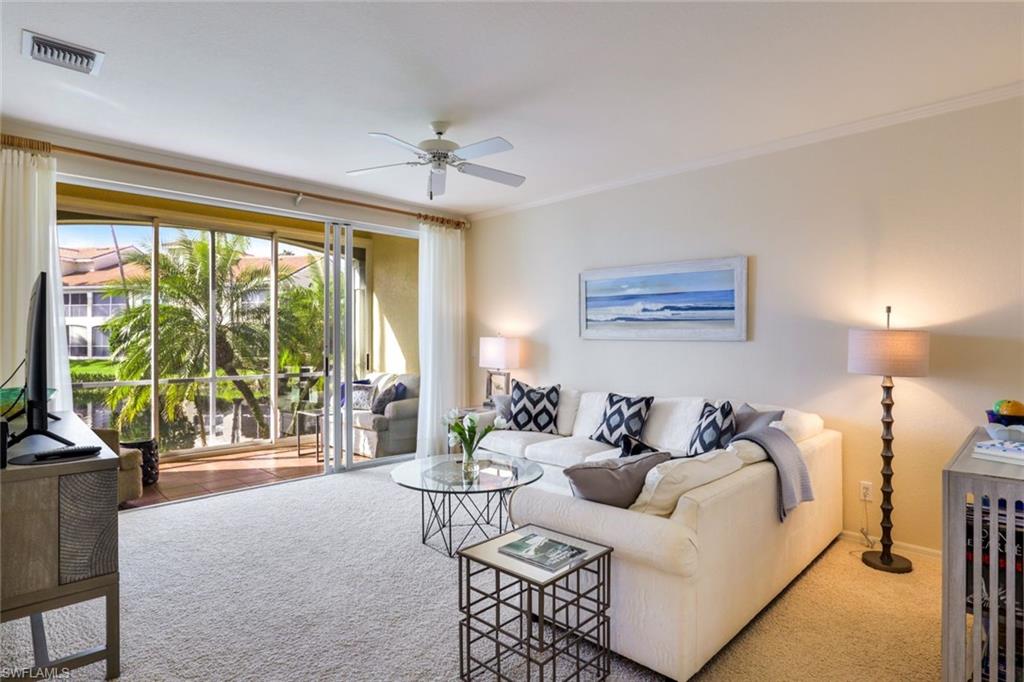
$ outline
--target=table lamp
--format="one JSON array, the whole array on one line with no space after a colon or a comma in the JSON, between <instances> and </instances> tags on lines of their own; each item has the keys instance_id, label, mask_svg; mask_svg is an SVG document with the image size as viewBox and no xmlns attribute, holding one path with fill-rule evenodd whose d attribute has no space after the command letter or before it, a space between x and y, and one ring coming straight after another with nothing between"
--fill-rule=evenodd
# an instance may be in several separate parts
<instances>
[{"instance_id":1,"label":"table lamp","mask_svg":"<svg viewBox=\"0 0 1024 682\"><path fill-rule=\"evenodd\" d=\"M495 378L501 378L503 382L503 392L507 395L510 391L510 374L507 370L519 368L520 354L519 339L514 338L500 336L479 338L479 366L487 370L485 406L493 406L492 396L494 392Z\"/></svg>"},{"instance_id":2,"label":"table lamp","mask_svg":"<svg viewBox=\"0 0 1024 682\"><path fill-rule=\"evenodd\" d=\"M882 457L881 551L865 551L862 556L863 562L874 569L895 573L906 573L912 571L912 562L907 558L892 553L892 474L892 436L893 376L912 377L926 376L928 371L929 332L917 330L896 330L888 328L892 306L886 306L886 329L850 329L848 335L848 372L881 376L882 396Z\"/></svg>"}]
</instances>

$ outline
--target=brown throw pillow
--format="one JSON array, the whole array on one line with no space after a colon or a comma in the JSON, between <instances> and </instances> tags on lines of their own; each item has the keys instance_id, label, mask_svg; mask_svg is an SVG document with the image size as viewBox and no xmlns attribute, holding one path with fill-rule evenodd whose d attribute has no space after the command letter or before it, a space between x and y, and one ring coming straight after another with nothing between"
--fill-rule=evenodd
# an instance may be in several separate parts
<instances>
[{"instance_id":1,"label":"brown throw pillow","mask_svg":"<svg viewBox=\"0 0 1024 682\"><path fill-rule=\"evenodd\" d=\"M670 459L669 452L656 452L626 457L621 457L577 464L564 469L564 474L568 478L575 497L626 509L634 502L643 488L647 473L656 466Z\"/></svg>"}]
</instances>

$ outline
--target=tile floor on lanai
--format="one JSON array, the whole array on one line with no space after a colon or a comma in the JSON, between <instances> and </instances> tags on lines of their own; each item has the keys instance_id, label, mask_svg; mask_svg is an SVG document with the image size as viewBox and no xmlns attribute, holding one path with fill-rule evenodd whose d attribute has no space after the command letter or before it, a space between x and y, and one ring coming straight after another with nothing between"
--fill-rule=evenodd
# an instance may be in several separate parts
<instances>
[{"instance_id":1,"label":"tile floor on lanai","mask_svg":"<svg viewBox=\"0 0 1024 682\"><path fill-rule=\"evenodd\" d=\"M308 447L303 443L303 456L297 456L295 447L262 448L257 450L218 455L212 455L196 459L172 461L161 461L158 483L144 487L142 497L128 503L125 508L135 508L271 483L297 478L319 475L323 472L324 464L317 461L311 442Z\"/></svg>"}]
</instances>

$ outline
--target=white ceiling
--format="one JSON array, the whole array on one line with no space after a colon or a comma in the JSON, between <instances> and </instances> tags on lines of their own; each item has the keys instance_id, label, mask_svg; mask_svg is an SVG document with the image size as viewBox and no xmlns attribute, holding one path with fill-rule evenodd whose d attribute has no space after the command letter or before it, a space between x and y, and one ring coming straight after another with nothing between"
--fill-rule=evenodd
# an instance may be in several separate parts
<instances>
[{"instance_id":1,"label":"white ceiling","mask_svg":"<svg viewBox=\"0 0 1024 682\"><path fill-rule=\"evenodd\" d=\"M434 205L467 214L541 201L674 168L697 159L1021 81L1022 5L770 4L183 4L3 3L3 116L74 133L425 204L426 169L401 168L371 176L348 177L346 169L406 160L405 153L365 134L381 130L414 142L429 137L428 122L442 117L454 122L449 136L463 144L499 134L514 143L515 150L477 161L529 177L518 190L452 173L447 194ZM90 77L27 60L19 55L23 27L107 52L101 75Z\"/></svg>"}]
</instances>

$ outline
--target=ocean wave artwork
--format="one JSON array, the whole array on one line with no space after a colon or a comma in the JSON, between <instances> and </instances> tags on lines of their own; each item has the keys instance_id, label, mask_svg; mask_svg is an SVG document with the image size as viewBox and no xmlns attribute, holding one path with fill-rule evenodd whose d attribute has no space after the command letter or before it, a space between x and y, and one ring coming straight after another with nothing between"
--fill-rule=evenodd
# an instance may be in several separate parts
<instances>
[{"instance_id":1,"label":"ocean wave artwork","mask_svg":"<svg viewBox=\"0 0 1024 682\"><path fill-rule=\"evenodd\" d=\"M581 290L583 309L581 319L583 335L598 338L730 338L741 330L745 336L745 325L737 325L738 315L745 315L745 310L738 311L737 282L741 281L745 288L745 266L741 277L737 276L736 259L723 259L722 268L709 268L698 261L699 267L690 270L685 263L676 264L678 269L666 272L664 267L641 267L584 273Z\"/></svg>"}]
</instances>

